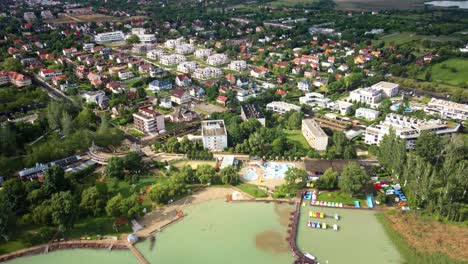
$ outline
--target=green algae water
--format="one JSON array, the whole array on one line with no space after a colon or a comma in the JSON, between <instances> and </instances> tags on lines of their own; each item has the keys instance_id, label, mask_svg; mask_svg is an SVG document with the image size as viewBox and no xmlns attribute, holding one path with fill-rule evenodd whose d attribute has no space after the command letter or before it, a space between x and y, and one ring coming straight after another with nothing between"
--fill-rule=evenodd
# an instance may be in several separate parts
<instances>
[{"instance_id":1,"label":"green algae water","mask_svg":"<svg viewBox=\"0 0 468 264\"><path fill-rule=\"evenodd\" d=\"M301 208L301 212L298 230L297 242L299 249L303 252L308 252L317 258L320 263L337 264L348 263L371 264L386 264L403 263L403 259L388 237L380 223L378 221L373 211L361 210L353 210L313 207L307 205ZM314 222L327 223L329 229L324 230L311 228L306 225L309 220ZM309 216L309 211L323 212L328 216L332 216L322 219L316 219ZM331 226L338 223L339 231L332 231ZM342 218L337 221L333 217L336 212Z\"/></svg>"},{"instance_id":2,"label":"green algae water","mask_svg":"<svg viewBox=\"0 0 468 264\"><path fill-rule=\"evenodd\" d=\"M52 251L47 254L33 255L19 258L6 262L8 264L140 264L129 250L117 250L109 251L105 249L71 249L69 250L60 250Z\"/></svg>"},{"instance_id":3,"label":"green algae water","mask_svg":"<svg viewBox=\"0 0 468 264\"><path fill-rule=\"evenodd\" d=\"M150 263L158 264L183 263L203 264L210 263L223 263L228 264L232 263L279 264L290 264L294 260L286 238L289 213L293 211L294 207L290 205L278 205L271 203L229 203L219 200L215 200L190 207L183 210L186 216L183 220L156 234L156 241L153 249L149 240L135 245Z\"/></svg>"}]
</instances>

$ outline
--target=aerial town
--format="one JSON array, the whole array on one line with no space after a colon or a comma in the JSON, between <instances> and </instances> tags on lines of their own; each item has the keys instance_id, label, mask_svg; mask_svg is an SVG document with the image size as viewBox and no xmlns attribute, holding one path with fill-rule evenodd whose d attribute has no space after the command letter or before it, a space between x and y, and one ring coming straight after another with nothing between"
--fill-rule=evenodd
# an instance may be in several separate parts
<instances>
[{"instance_id":1,"label":"aerial town","mask_svg":"<svg viewBox=\"0 0 468 264\"><path fill-rule=\"evenodd\" d=\"M468 1L380 0L194 0L185 1L151 0L1 0L0 9L0 262L15 264L68 263L158 264L189 263L313 264L326 263L395 264L468 264Z\"/></svg>"}]
</instances>

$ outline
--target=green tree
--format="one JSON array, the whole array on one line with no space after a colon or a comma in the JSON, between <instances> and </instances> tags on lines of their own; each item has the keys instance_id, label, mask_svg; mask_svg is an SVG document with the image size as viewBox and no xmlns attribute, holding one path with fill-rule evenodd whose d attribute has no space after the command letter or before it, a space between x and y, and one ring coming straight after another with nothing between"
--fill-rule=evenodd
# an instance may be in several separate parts
<instances>
[{"instance_id":1,"label":"green tree","mask_svg":"<svg viewBox=\"0 0 468 264\"><path fill-rule=\"evenodd\" d=\"M308 175L306 171L302 169L294 167L290 167L285 173L285 177L284 177L286 184L287 185L294 188L296 191L306 186L308 179Z\"/></svg>"},{"instance_id":2,"label":"green tree","mask_svg":"<svg viewBox=\"0 0 468 264\"><path fill-rule=\"evenodd\" d=\"M401 174L404 167L400 165L405 163L406 157L406 144L405 140L401 139L396 135L394 130L390 130L389 134L385 135L380 143L379 150L377 154L378 159L380 164L388 170L395 174L398 179Z\"/></svg>"},{"instance_id":3,"label":"green tree","mask_svg":"<svg viewBox=\"0 0 468 264\"><path fill-rule=\"evenodd\" d=\"M44 188L45 192L49 195L62 191L66 191L69 187L69 183L65 177L65 173L62 167L58 165L55 165L55 166L48 168L45 173L45 177Z\"/></svg>"},{"instance_id":4,"label":"green tree","mask_svg":"<svg viewBox=\"0 0 468 264\"><path fill-rule=\"evenodd\" d=\"M22 70L22 66L19 60L12 57L10 57L5 59L2 65L2 68L7 71L12 71L19 72Z\"/></svg>"},{"instance_id":5,"label":"green tree","mask_svg":"<svg viewBox=\"0 0 468 264\"><path fill-rule=\"evenodd\" d=\"M17 214L19 214L25 210L27 205L26 202L26 196L27 194L23 183L17 178L13 178L8 180L3 183L2 188L0 195L2 195L4 199L3 200L6 204L7 207Z\"/></svg>"},{"instance_id":6,"label":"green tree","mask_svg":"<svg viewBox=\"0 0 468 264\"><path fill-rule=\"evenodd\" d=\"M215 169L211 166L207 164L199 165L196 171L196 175L200 183L205 184L215 184L216 182L215 178L216 174Z\"/></svg>"},{"instance_id":7,"label":"green tree","mask_svg":"<svg viewBox=\"0 0 468 264\"><path fill-rule=\"evenodd\" d=\"M364 186L369 182L369 178L364 170L355 162L351 162L344 167L339 184L340 189L345 192L347 192L353 195L361 191Z\"/></svg>"},{"instance_id":8,"label":"green tree","mask_svg":"<svg viewBox=\"0 0 468 264\"><path fill-rule=\"evenodd\" d=\"M124 215L125 214L121 213L125 211L125 207L124 200L125 200L120 193L119 193L108 201L105 209L108 216L117 217L123 217Z\"/></svg>"},{"instance_id":9,"label":"green tree","mask_svg":"<svg viewBox=\"0 0 468 264\"><path fill-rule=\"evenodd\" d=\"M125 178L124 177L124 173L125 163L121 158L115 157L113 157L109 159L107 164L104 170L105 175L109 177L121 179Z\"/></svg>"},{"instance_id":10,"label":"green tree","mask_svg":"<svg viewBox=\"0 0 468 264\"><path fill-rule=\"evenodd\" d=\"M17 136L15 132L13 131L12 127L8 125L5 125L0 127L0 153L5 156L14 154L17 150Z\"/></svg>"},{"instance_id":11,"label":"green tree","mask_svg":"<svg viewBox=\"0 0 468 264\"><path fill-rule=\"evenodd\" d=\"M221 180L223 184L227 184L236 185L240 181L238 172L237 171L233 166L229 166L224 168L220 171L220 174Z\"/></svg>"},{"instance_id":12,"label":"green tree","mask_svg":"<svg viewBox=\"0 0 468 264\"><path fill-rule=\"evenodd\" d=\"M324 173L324 174L320 176L316 183L316 187L320 189L334 189L338 187L338 173L334 171L333 170L332 168L328 168Z\"/></svg>"},{"instance_id":13,"label":"green tree","mask_svg":"<svg viewBox=\"0 0 468 264\"><path fill-rule=\"evenodd\" d=\"M187 183L192 184L197 182L198 180L195 174L195 173L190 165L184 165L180 170L178 174L178 176L182 178L186 184Z\"/></svg>"},{"instance_id":14,"label":"green tree","mask_svg":"<svg viewBox=\"0 0 468 264\"><path fill-rule=\"evenodd\" d=\"M423 131L416 141L416 144L415 151L418 155L427 160L431 160L434 161L440 157L443 147L443 143L441 137L436 134L433 132Z\"/></svg>"},{"instance_id":15,"label":"green tree","mask_svg":"<svg viewBox=\"0 0 468 264\"><path fill-rule=\"evenodd\" d=\"M95 128L96 117L94 113L94 112L87 108L84 108L78 115L75 119L74 122L77 127L82 128Z\"/></svg>"},{"instance_id":16,"label":"green tree","mask_svg":"<svg viewBox=\"0 0 468 264\"><path fill-rule=\"evenodd\" d=\"M126 42L129 44L139 43L140 41L139 37L136 35L131 35L131 36L127 38Z\"/></svg>"},{"instance_id":17,"label":"green tree","mask_svg":"<svg viewBox=\"0 0 468 264\"><path fill-rule=\"evenodd\" d=\"M134 173L141 171L143 168L143 164L141 156L140 157L139 153L135 152L132 151L127 154L124 159L125 161L125 167L130 171Z\"/></svg>"},{"instance_id":18,"label":"green tree","mask_svg":"<svg viewBox=\"0 0 468 264\"><path fill-rule=\"evenodd\" d=\"M166 204L169 200L170 199L169 194L169 189L168 185L162 184L155 184L150 190L148 194L148 195L151 200L152 201L159 204Z\"/></svg>"},{"instance_id":19,"label":"green tree","mask_svg":"<svg viewBox=\"0 0 468 264\"><path fill-rule=\"evenodd\" d=\"M62 131L63 135L68 136L69 136L72 134L73 130L73 125L71 116L67 113L65 112L62 116L61 120L60 121L62 129Z\"/></svg>"},{"instance_id":20,"label":"green tree","mask_svg":"<svg viewBox=\"0 0 468 264\"><path fill-rule=\"evenodd\" d=\"M101 187L93 186L88 188L83 191L81 198L80 207L86 212L94 216L102 215L105 209L107 202L107 185L101 183Z\"/></svg>"},{"instance_id":21,"label":"green tree","mask_svg":"<svg viewBox=\"0 0 468 264\"><path fill-rule=\"evenodd\" d=\"M70 191L64 192L54 193L51 198L50 203L52 214L51 213L53 225L54 224L58 225L60 230L63 231L67 230L73 227L75 221L78 215L78 206Z\"/></svg>"},{"instance_id":22,"label":"green tree","mask_svg":"<svg viewBox=\"0 0 468 264\"><path fill-rule=\"evenodd\" d=\"M9 234L15 229L16 217L14 212L10 206L9 202L6 200L5 195L0 194L0 237L4 239L4 241L8 241L9 239Z\"/></svg>"}]
</instances>

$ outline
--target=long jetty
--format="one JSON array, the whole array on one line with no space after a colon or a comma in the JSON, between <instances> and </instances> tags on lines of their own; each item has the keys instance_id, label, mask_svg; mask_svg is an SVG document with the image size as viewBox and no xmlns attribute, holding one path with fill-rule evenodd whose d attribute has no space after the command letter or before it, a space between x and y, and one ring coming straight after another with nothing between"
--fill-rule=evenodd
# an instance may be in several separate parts
<instances>
[{"instance_id":1,"label":"long jetty","mask_svg":"<svg viewBox=\"0 0 468 264\"><path fill-rule=\"evenodd\" d=\"M149 263L144 257L131 243L127 241L126 243L127 247L133 254L138 260L141 264L149 264Z\"/></svg>"}]
</instances>

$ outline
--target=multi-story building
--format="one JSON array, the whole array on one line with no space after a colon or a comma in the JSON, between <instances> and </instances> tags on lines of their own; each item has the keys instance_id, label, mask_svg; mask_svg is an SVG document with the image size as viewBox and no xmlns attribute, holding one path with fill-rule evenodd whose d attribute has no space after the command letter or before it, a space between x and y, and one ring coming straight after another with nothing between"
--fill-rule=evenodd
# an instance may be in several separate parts
<instances>
[{"instance_id":1,"label":"multi-story building","mask_svg":"<svg viewBox=\"0 0 468 264\"><path fill-rule=\"evenodd\" d=\"M29 77L19 73L11 71L8 72L4 71L0 71L0 85L2 85L10 83L17 87L22 87L31 85L32 81Z\"/></svg>"},{"instance_id":2,"label":"multi-story building","mask_svg":"<svg viewBox=\"0 0 468 264\"><path fill-rule=\"evenodd\" d=\"M177 66L177 70L180 72L186 73L190 73L196 70L199 66L199 65L197 62L193 61L184 61L186 62L182 62Z\"/></svg>"},{"instance_id":3,"label":"multi-story building","mask_svg":"<svg viewBox=\"0 0 468 264\"><path fill-rule=\"evenodd\" d=\"M190 85L192 83L192 79L191 79L190 75L184 74L179 74L181 75L177 75L175 79L175 82L177 86L181 87Z\"/></svg>"},{"instance_id":4,"label":"multi-story building","mask_svg":"<svg viewBox=\"0 0 468 264\"><path fill-rule=\"evenodd\" d=\"M106 95L104 91L100 90L96 91L89 91L83 94L82 95L82 96L88 104L89 103L94 103L103 109L107 107L109 102L109 98Z\"/></svg>"},{"instance_id":5,"label":"multi-story building","mask_svg":"<svg viewBox=\"0 0 468 264\"><path fill-rule=\"evenodd\" d=\"M25 12L23 15L24 20L28 22L32 22L36 20L37 20L37 18L35 14L33 13L35 12Z\"/></svg>"},{"instance_id":6,"label":"multi-story building","mask_svg":"<svg viewBox=\"0 0 468 264\"><path fill-rule=\"evenodd\" d=\"M180 88L177 88L171 91L171 98L170 96L171 101L175 103L180 105L188 103L191 101L191 98L188 92L184 89Z\"/></svg>"},{"instance_id":7,"label":"multi-story building","mask_svg":"<svg viewBox=\"0 0 468 264\"><path fill-rule=\"evenodd\" d=\"M440 120L421 120L392 113L387 115L384 121L377 125L368 127L366 128L365 143L370 145L379 144L385 135L389 134L391 130L395 131L396 135L406 141L406 148L411 149L415 147L415 142L422 132L425 131L433 132L439 135L443 135L457 132L460 127L460 123L452 126L447 123Z\"/></svg>"},{"instance_id":8,"label":"multi-story building","mask_svg":"<svg viewBox=\"0 0 468 264\"><path fill-rule=\"evenodd\" d=\"M309 92L310 89L312 85L311 84L308 80L304 79L306 80L299 81L297 85L298 89L305 92Z\"/></svg>"},{"instance_id":9,"label":"multi-story building","mask_svg":"<svg viewBox=\"0 0 468 264\"><path fill-rule=\"evenodd\" d=\"M59 76L63 74L60 70L48 69L41 69L39 72L39 76L43 79L47 81L50 80L54 77Z\"/></svg>"},{"instance_id":10,"label":"multi-story building","mask_svg":"<svg viewBox=\"0 0 468 264\"><path fill-rule=\"evenodd\" d=\"M210 49L197 49L194 54L195 56L195 57L199 58L204 59L211 55L212 54L212 50Z\"/></svg>"},{"instance_id":11,"label":"multi-story building","mask_svg":"<svg viewBox=\"0 0 468 264\"><path fill-rule=\"evenodd\" d=\"M70 57L72 54L77 52L77 49L74 47L70 47L72 48L63 49L62 53L63 53L64 56Z\"/></svg>"},{"instance_id":12,"label":"multi-story building","mask_svg":"<svg viewBox=\"0 0 468 264\"><path fill-rule=\"evenodd\" d=\"M381 90L370 87L365 87L367 88L359 88L355 90L350 92L349 99L350 101L355 102L365 103L369 105L374 108L378 106L382 98Z\"/></svg>"},{"instance_id":13,"label":"multi-story building","mask_svg":"<svg viewBox=\"0 0 468 264\"><path fill-rule=\"evenodd\" d=\"M153 81L149 83L149 89L153 91L159 91L168 90L172 89L172 84L170 81L162 80L153 80Z\"/></svg>"},{"instance_id":14,"label":"multi-story building","mask_svg":"<svg viewBox=\"0 0 468 264\"><path fill-rule=\"evenodd\" d=\"M322 94L314 92L311 93L307 93L303 96L299 98L299 102L302 104L308 105L314 107L314 106L318 106L324 108L328 108L329 106L330 108L333 103L331 99L327 98Z\"/></svg>"},{"instance_id":15,"label":"multi-story building","mask_svg":"<svg viewBox=\"0 0 468 264\"><path fill-rule=\"evenodd\" d=\"M132 35L137 35L141 43L151 43L156 41L156 39L155 34L148 34L144 28L133 28L131 32L131 35L127 36L129 37Z\"/></svg>"},{"instance_id":16,"label":"multi-story building","mask_svg":"<svg viewBox=\"0 0 468 264\"><path fill-rule=\"evenodd\" d=\"M228 56L225 54L214 54L209 56L208 56L206 61L208 64L216 66L225 64L229 62Z\"/></svg>"},{"instance_id":17,"label":"multi-story building","mask_svg":"<svg viewBox=\"0 0 468 264\"><path fill-rule=\"evenodd\" d=\"M266 123L266 121L264 114L260 111L260 109L257 105L251 104L247 104L245 105L241 105L241 117L243 121L247 121L249 119L255 119L259 121L264 127Z\"/></svg>"},{"instance_id":18,"label":"multi-story building","mask_svg":"<svg viewBox=\"0 0 468 264\"><path fill-rule=\"evenodd\" d=\"M41 16L43 20L52 19L54 18L54 15L52 14L50 10L43 10L45 11L41 11Z\"/></svg>"},{"instance_id":19,"label":"multi-story building","mask_svg":"<svg viewBox=\"0 0 468 264\"><path fill-rule=\"evenodd\" d=\"M134 53L141 55L145 54L149 51L154 49L155 47L155 45L151 43L135 43L137 44L133 44L132 51Z\"/></svg>"},{"instance_id":20,"label":"multi-story building","mask_svg":"<svg viewBox=\"0 0 468 264\"><path fill-rule=\"evenodd\" d=\"M174 49L176 46L180 45L185 42L185 40L182 36L181 38L174 39L170 39L165 42L164 44L166 48Z\"/></svg>"},{"instance_id":21,"label":"multi-story building","mask_svg":"<svg viewBox=\"0 0 468 264\"><path fill-rule=\"evenodd\" d=\"M373 120L377 119L380 113L381 112L372 109L366 108L358 108L357 110L356 108L355 116L358 118L363 118L369 120Z\"/></svg>"},{"instance_id":22,"label":"multi-story building","mask_svg":"<svg viewBox=\"0 0 468 264\"><path fill-rule=\"evenodd\" d=\"M138 112L133 114L134 123L134 127L139 130L146 134L153 135L163 132L165 128L164 116L150 108L146 107L138 109Z\"/></svg>"},{"instance_id":23,"label":"multi-story building","mask_svg":"<svg viewBox=\"0 0 468 264\"><path fill-rule=\"evenodd\" d=\"M434 114L438 115L443 119L449 118L452 119L464 120L468 120L468 105L453 102L434 98L433 97L424 109L425 112L429 114Z\"/></svg>"},{"instance_id":24,"label":"multi-story building","mask_svg":"<svg viewBox=\"0 0 468 264\"><path fill-rule=\"evenodd\" d=\"M208 120L206 121L202 121L202 139L204 148L213 151L223 151L228 146L227 141L227 133L225 125L223 120Z\"/></svg>"},{"instance_id":25,"label":"multi-story building","mask_svg":"<svg viewBox=\"0 0 468 264\"><path fill-rule=\"evenodd\" d=\"M220 77L223 74L221 69L213 67L207 67L203 68L199 68L195 69L193 76L195 78L200 80L204 80L214 78Z\"/></svg>"},{"instance_id":26,"label":"multi-story building","mask_svg":"<svg viewBox=\"0 0 468 264\"><path fill-rule=\"evenodd\" d=\"M181 54L185 55L186 54L190 54L194 52L195 51L195 47L191 44L183 43L185 44L177 45L175 48L175 52Z\"/></svg>"},{"instance_id":27,"label":"multi-story building","mask_svg":"<svg viewBox=\"0 0 468 264\"><path fill-rule=\"evenodd\" d=\"M176 54L172 54L168 55L164 55L160 57L160 63L164 65L173 65L178 64L184 61L186 61L186 57L184 55Z\"/></svg>"},{"instance_id":28,"label":"multi-story building","mask_svg":"<svg viewBox=\"0 0 468 264\"><path fill-rule=\"evenodd\" d=\"M229 65L229 69L235 71L239 72L245 70L247 67L247 63L245 61L241 60L234 60L236 61L231 61Z\"/></svg>"},{"instance_id":29,"label":"multi-story building","mask_svg":"<svg viewBox=\"0 0 468 264\"><path fill-rule=\"evenodd\" d=\"M266 105L266 108L271 111L278 113L283 114L292 110L296 111L300 111L301 109L301 107L296 105L280 101L274 101Z\"/></svg>"},{"instance_id":30,"label":"multi-story building","mask_svg":"<svg viewBox=\"0 0 468 264\"><path fill-rule=\"evenodd\" d=\"M327 147L328 141L328 137L317 122L313 119L303 119L302 122L302 133L304 137L310 146L314 149L321 151L325 151Z\"/></svg>"},{"instance_id":31,"label":"multi-story building","mask_svg":"<svg viewBox=\"0 0 468 264\"><path fill-rule=\"evenodd\" d=\"M95 35L94 39L96 43L102 43L111 42L120 41L124 40L125 36L123 32L121 31L113 31L115 32L110 32L102 33Z\"/></svg>"},{"instance_id":32,"label":"multi-story building","mask_svg":"<svg viewBox=\"0 0 468 264\"><path fill-rule=\"evenodd\" d=\"M148 59L157 60L161 57L167 54L167 52L161 49L154 49L149 51L148 51L146 55Z\"/></svg>"},{"instance_id":33,"label":"multi-story building","mask_svg":"<svg viewBox=\"0 0 468 264\"><path fill-rule=\"evenodd\" d=\"M118 72L118 76L120 80L126 80L134 77L134 75L132 71L126 70L122 70Z\"/></svg>"},{"instance_id":34,"label":"multi-story building","mask_svg":"<svg viewBox=\"0 0 468 264\"><path fill-rule=\"evenodd\" d=\"M393 97L397 95L399 91L399 85L395 83L386 82L384 81L379 82L379 83L372 85L372 88L376 89L381 90L382 94L382 96L388 98Z\"/></svg>"}]
</instances>

